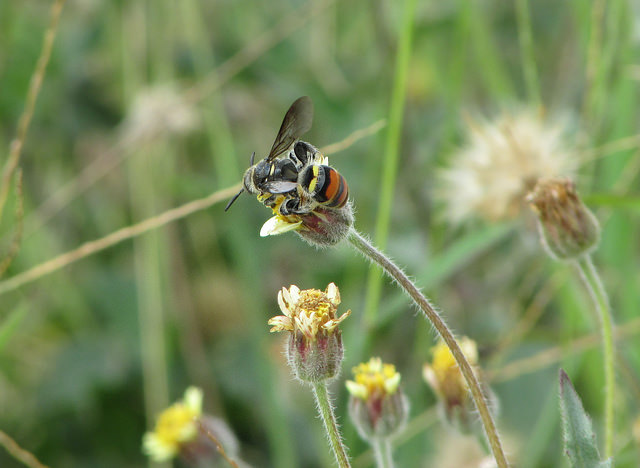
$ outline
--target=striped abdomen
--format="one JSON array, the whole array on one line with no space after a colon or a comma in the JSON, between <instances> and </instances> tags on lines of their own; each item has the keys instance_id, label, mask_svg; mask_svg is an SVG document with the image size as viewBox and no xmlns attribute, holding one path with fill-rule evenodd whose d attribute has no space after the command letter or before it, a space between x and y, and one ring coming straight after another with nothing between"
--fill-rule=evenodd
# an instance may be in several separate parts
<instances>
[{"instance_id":1,"label":"striped abdomen","mask_svg":"<svg viewBox=\"0 0 640 468\"><path fill-rule=\"evenodd\" d=\"M332 208L340 208L346 204L348 197L348 186L345 178L334 169L325 165L313 165L306 168L302 174L300 183L303 189L307 191L315 201L325 206Z\"/></svg>"}]
</instances>

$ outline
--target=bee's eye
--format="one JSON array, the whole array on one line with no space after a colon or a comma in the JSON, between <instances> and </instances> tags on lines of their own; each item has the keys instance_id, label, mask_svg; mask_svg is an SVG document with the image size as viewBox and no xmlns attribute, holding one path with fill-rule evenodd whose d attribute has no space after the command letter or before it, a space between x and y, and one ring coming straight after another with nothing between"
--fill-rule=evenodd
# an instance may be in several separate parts
<instances>
[{"instance_id":1,"label":"bee's eye","mask_svg":"<svg viewBox=\"0 0 640 468\"><path fill-rule=\"evenodd\" d=\"M256 166L253 175L254 183L258 183L266 179L269 174L271 165L263 162L259 162Z\"/></svg>"}]
</instances>

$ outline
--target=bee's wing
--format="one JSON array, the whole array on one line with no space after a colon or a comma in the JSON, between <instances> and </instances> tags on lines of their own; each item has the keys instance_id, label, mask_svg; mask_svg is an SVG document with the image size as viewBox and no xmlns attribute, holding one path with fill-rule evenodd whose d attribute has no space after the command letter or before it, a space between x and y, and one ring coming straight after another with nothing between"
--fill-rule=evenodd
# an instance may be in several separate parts
<instances>
[{"instance_id":1,"label":"bee's wing","mask_svg":"<svg viewBox=\"0 0 640 468\"><path fill-rule=\"evenodd\" d=\"M274 181L269 181L264 184L264 189L270 193L276 194L288 192L296 188L297 184L296 182L287 181L279 180Z\"/></svg>"},{"instance_id":2,"label":"bee's wing","mask_svg":"<svg viewBox=\"0 0 640 468\"><path fill-rule=\"evenodd\" d=\"M288 149L293 143L297 139L311 128L313 115L313 104L311 100L308 96L304 96L297 99L289 108L283 120L282 124L267 158L269 160L273 159Z\"/></svg>"}]
</instances>

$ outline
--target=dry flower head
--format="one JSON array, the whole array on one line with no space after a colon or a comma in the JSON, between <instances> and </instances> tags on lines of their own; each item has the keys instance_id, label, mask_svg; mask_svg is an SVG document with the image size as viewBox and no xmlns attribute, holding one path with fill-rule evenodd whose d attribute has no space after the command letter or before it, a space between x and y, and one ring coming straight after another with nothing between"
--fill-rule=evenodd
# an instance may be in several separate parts
<instances>
[{"instance_id":1,"label":"dry flower head","mask_svg":"<svg viewBox=\"0 0 640 468\"><path fill-rule=\"evenodd\" d=\"M330 283L324 292L316 289L301 290L293 284L289 289L283 287L278 294L278 304L284 315L273 317L267 323L272 327L270 332L285 331L299 331L309 340L314 341L320 333L332 333L338 325L350 315L350 309L337 318L337 307L341 302L338 288L334 283Z\"/></svg>"}]
</instances>

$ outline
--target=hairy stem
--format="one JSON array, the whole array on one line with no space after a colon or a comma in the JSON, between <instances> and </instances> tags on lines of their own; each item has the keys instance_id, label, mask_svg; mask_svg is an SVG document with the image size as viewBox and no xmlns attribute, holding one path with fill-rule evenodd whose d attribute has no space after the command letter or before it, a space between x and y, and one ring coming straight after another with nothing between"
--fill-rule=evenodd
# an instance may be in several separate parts
<instances>
[{"instance_id":1,"label":"hairy stem","mask_svg":"<svg viewBox=\"0 0 640 468\"><path fill-rule=\"evenodd\" d=\"M389 438L376 438L370 441L374 452L376 463L376 468L394 468L391 445Z\"/></svg>"},{"instance_id":2,"label":"hairy stem","mask_svg":"<svg viewBox=\"0 0 640 468\"><path fill-rule=\"evenodd\" d=\"M330 444L335 456L337 462L340 468L350 468L350 463L339 430L333 407L328 392L326 381L312 384L314 394L319 412L324 424L325 429L329 438Z\"/></svg>"},{"instance_id":3,"label":"hairy stem","mask_svg":"<svg viewBox=\"0 0 640 468\"><path fill-rule=\"evenodd\" d=\"M602 343L604 366L605 388L605 400L604 404L605 418L605 457L610 458L613 454L614 420L614 406L615 384L614 359L613 322L606 292L597 271L594 266L590 255L584 255L576 262L576 266L588 290L593 301L599 318L602 336Z\"/></svg>"},{"instance_id":4,"label":"hairy stem","mask_svg":"<svg viewBox=\"0 0 640 468\"><path fill-rule=\"evenodd\" d=\"M494 421L477 378L449 328L427 299L402 270L353 228L352 227L349 237L350 243L367 258L378 265L410 296L442 338L450 350L466 381L480 416L494 456L499 468L507 468L508 465Z\"/></svg>"}]
</instances>

